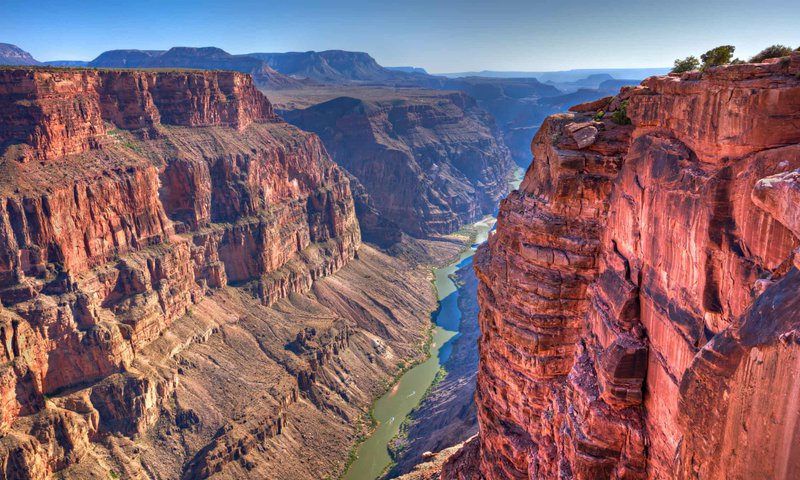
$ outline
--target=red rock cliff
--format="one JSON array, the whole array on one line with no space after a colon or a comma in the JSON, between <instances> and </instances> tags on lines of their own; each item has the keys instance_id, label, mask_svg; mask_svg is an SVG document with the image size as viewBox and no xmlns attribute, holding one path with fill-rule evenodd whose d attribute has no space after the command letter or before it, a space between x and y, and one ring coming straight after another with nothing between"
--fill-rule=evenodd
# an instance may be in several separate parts
<instances>
[{"instance_id":1,"label":"red rock cliff","mask_svg":"<svg viewBox=\"0 0 800 480\"><path fill-rule=\"evenodd\" d=\"M156 72L38 69L0 69L0 261L0 430L16 429L18 433L0 436L0 466L14 478L39 478L77 461L70 449L87 451L73 444L87 439L81 423L62 418L47 420L49 427L32 427L19 416L56 415L46 407L48 396L92 384L85 405L67 405L60 415L72 416L95 411L90 428L133 434L156 421L160 404L175 388L174 381L113 374L127 371L136 357L211 289L234 283L248 289L266 306L290 293L308 290L314 280L338 270L355 255L360 236L347 177L330 160L317 137L285 124L273 115L271 105L244 73L192 71Z\"/></svg>"},{"instance_id":2,"label":"red rock cliff","mask_svg":"<svg viewBox=\"0 0 800 480\"><path fill-rule=\"evenodd\" d=\"M202 126L225 125L241 129L254 122L276 120L270 102L255 89L249 76L228 72L201 73L176 71L168 75L152 71L108 71L88 70L64 71L41 69L5 69L0 70L0 108L0 143L20 144L22 158L50 159L70 154L84 152L99 145L110 128L131 129L150 128L157 124L181 126Z\"/></svg>"},{"instance_id":3,"label":"red rock cliff","mask_svg":"<svg viewBox=\"0 0 800 480\"><path fill-rule=\"evenodd\" d=\"M480 424L480 440L445 467L445 477L526 478L700 478L704 479L757 478L791 479L800 476L799 462L800 316L800 216L800 54L769 63L720 67L701 73L653 77L615 97L572 108L576 113L549 117L532 143L535 159L519 189L502 202L497 231L476 256L482 329L477 396ZM632 125L612 123L611 114L625 108ZM607 112L602 121L592 119L598 109Z\"/></svg>"}]
</instances>

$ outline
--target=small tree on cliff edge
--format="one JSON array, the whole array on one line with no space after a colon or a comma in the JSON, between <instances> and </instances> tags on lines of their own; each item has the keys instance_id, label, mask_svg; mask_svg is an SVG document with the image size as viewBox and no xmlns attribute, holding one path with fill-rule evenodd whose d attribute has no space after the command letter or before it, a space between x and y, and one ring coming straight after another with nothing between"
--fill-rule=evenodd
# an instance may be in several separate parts
<instances>
[{"instance_id":1,"label":"small tree on cliff edge","mask_svg":"<svg viewBox=\"0 0 800 480\"><path fill-rule=\"evenodd\" d=\"M735 47L731 45L723 45L710 50L701 55L702 65L702 70L712 67L723 65L731 63Z\"/></svg>"},{"instance_id":2,"label":"small tree on cliff edge","mask_svg":"<svg viewBox=\"0 0 800 480\"><path fill-rule=\"evenodd\" d=\"M684 59L676 59L674 63L674 68L672 69L672 73L681 73L695 70L699 67L700 63L696 57L692 56L689 56Z\"/></svg>"},{"instance_id":3,"label":"small tree on cliff edge","mask_svg":"<svg viewBox=\"0 0 800 480\"><path fill-rule=\"evenodd\" d=\"M792 48L782 45L773 45L764 49L759 53L751 58L749 61L751 63L760 63L767 59L774 58L778 58L790 55L792 52Z\"/></svg>"}]
</instances>

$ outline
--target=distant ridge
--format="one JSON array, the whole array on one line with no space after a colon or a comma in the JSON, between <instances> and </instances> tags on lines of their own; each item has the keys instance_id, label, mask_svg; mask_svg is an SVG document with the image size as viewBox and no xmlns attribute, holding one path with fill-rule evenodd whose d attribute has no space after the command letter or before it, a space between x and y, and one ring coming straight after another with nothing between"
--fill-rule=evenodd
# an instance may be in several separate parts
<instances>
[{"instance_id":1,"label":"distant ridge","mask_svg":"<svg viewBox=\"0 0 800 480\"><path fill-rule=\"evenodd\" d=\"M282 73L297 78L305 78L324 83L344 84L349 83L409 83L416 84L424 81L428 75L424 71L406 71L402 69L389 69L379 65L375 59L367 53L338 50L328 50L326 51L290 52L282 53L252 53L248 55L265 61L269 66Z\"/></svg>"},{"instance_id":2,"label":"distant ridge","mask_svg":"<svg viewBox=\"0 0 800 480\"><path fill-rule=\"evenodd\" d=\"M89 66L89 61L71 60L54 60L52 61L46 61L41 63L44 65L50 66L65 67L85 67Z\"/></svg>"},{"instance_id":3,"label":"distant ridge","mask_svg":"<svg viewBox=\"0 0 800 480\"><path fill-rule=\"evenodd\" d=\"M408 73L415 73L428 75L429 74L425 69L420 67L404 66L399 66L395 67L383 67L392 71L396 71Z\"/></svg>"},{"instance_id":4,"label":"distant ridge","mask_svg":"<svg viewBox=\"0 0 800 480\"><path fill-rule=\"evenodd\" d=\"M575 69L559 71L493 71L489 70L470 72L442 73L436 74L437 75L453 78L474 76L494 78L536 78L544 82L549 81L558 83L565 82L574 82L588 77L593 75L606 74L616 78L625 78L635 79L640 81L650 76L667 74L671 69L667 68L652 67L654 68L619 68L597 69Z\"/></svg>"},{"instance_id":5,"label":"distant ridge","mask_svg":"<svg viewBox=\"0 0 800 480\"><path fill-rule=\"evenodd\" d=\"M252 74L257 83L267 88L299 88L311 81L336 84L359 83L393 84L399 86L416 86L439 89L461 89L465 85L447 80L471 79L467 83L475 83L474 78L491 79L536 79L542 83L573 91L582 88L598 88L602 81L614 79L627 79L638 82L650 76L667 74L670 68L633 68L575 69L560 71L496 71L490 70L436 74L429 74L424 68L409 66L383 67L367 52L336 50L298 52L255 53L235 55L215 47L174 47L168 50L124 49L105 51L92 61L72 60L58 60L39 62L28 53L15 45L0 42L0 65L38 65L107 68L187 68L233 70Z\"/></svg>"},{"instance_id":6,"label":"distant ridge","mask_svg":"<svg viewBox=\"0 0 800 480\"><path fill-rule=\"evenodd\" d=\"M31 54L12 44L4 43L0 43L0 65L21 65L26 66L41 65L41 63L33 58Z\"/></svg>"},{"instance_id":7,"label":"distant ridge","mask_svg":"<svg viewBox=\"0 0 800 480\"><path fill-rule=\"evenodd\" d=\"M151 61L156 57L163 55L167 51L163 50L147 50L125 49L119 50L112 50L104 52L92 61L88 62L89 66L107 68L133 68Z\"/></svg>"},{"instance_id":8,"label":"distant ridge","mask_svg":"<svg viewBox=\"0 0 800 480\"><path fill-rule=\"evenodd\" d=\"M278 72L273 69L263 61L248 55L233 55L217 47L174 47L166 51L158 50L137 50L133 49L108 51L103 53L89 63L89 67L102 68L190 68L214 70L226 70L237 71L251 74L256 82L261 86L272 88L294 88L301 87L303 83Z\"/></svg>"}]
</instances>

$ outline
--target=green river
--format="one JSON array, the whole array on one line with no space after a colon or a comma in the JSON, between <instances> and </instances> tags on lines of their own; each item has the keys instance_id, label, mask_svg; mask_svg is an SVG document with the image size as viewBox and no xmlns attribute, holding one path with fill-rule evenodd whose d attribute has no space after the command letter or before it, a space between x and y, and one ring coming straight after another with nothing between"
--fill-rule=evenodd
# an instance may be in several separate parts
<instances>
[{"instance_id":1,"label":"green river","mask_svg":"<svg viewBox=\"0 0 800 480\"><path fill-rule=\"evenodd\" d=\"M434 327L429 359L405 372L391 389L373 404L373 416L378 425L370 436L357 448L357 457L342 478L344 480L372 480L378 478L392 462L387 447L391 439L399 433L400 425L406 417L420 402L424 394L435 378L441 366L447 361L452 349L452 342L459 333L461 314L458 304L459 290L449 276L466 264L470 263L477 246L486 241L495 223L495 217L488 216L472 226L476 234L475 242L471 247L464 250L456 260L445 267L434 269L434 280L440 307L434 314ZM510 189L517 189L525 172L519 167L509 182Z\"/></svg>"},{"instance_id":2,"label":"green river","mask_svg":"<svg viewBox=\"0 0 800 480\"><path fill-rule=\"evenodd\" d=\"M391 389L373 404L373 414L377 427L366 441L358 447L356 459L342 478L346 480L371 480L380 476L391 462L387 447L391 439L398 434L401 423L406 417L420 402L424 394L433 381L441 365L445 363L452 349L452 341L459 333L461 314L458 304L459 291L450 276L463 265L471 260L477 246L485 241L494 224L494 217L488 217L473 225L477 233L475 244L461 253L458 259L445 267L434 269L435 283L440 307L434 314L435 325L430 350L430 358L408 370Z\"/></svg>"}]
</instances>

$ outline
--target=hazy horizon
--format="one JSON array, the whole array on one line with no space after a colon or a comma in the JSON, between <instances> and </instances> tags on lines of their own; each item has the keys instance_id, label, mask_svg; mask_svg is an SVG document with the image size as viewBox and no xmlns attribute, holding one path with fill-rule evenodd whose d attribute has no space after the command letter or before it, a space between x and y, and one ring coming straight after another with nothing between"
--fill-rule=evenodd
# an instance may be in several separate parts
<instances>
[{"instance_id":1,"label":"hazy horizon","mask_svg":"<svg viewBox=\"0 0 800 480\"><path fill-rule=\"evenodd\" d=\"M307 1L270 5L250 0L222 3L205 0L162 3L146 0L123 7L93 0L75 6L56 2L6 2L0 23L1 41L17 45L41 61L62 60L90 60L111 49L167 49L174 46L216 46L234 54L337 49L368 52L383 66L419 66L433 73L481 71L551 71L577 69L654 68L670 67L675 58L697 55L720 44L735 44L738 56L745 59L771 44L800 45L800 32L796 4L787 0L743 1L712 1L636 2L628 0L604 4L582 0L538 1L508 0L492 2L423 1L417 0L388 5L356 0L337 2Z\"/></svg>"}]
</instances>

